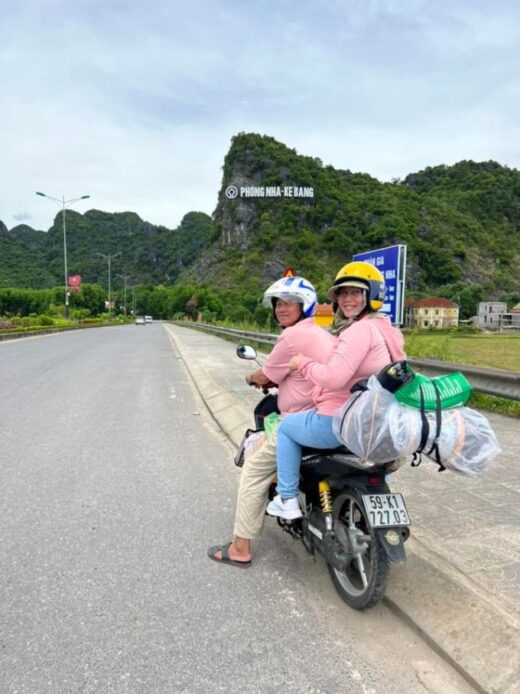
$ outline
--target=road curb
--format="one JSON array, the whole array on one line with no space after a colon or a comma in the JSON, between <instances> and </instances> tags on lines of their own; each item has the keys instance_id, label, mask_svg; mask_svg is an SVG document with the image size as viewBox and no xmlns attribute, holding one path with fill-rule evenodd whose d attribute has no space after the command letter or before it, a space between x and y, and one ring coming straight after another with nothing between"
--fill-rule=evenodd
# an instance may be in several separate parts
<instances>
[{"instance_id":1,"label":"road curb","mask_svg":"<svg viewBox=\"0 0 520 694\"><path fill-rule=\"evenodd\" d=\"M455 668L477 691L487 694L520 694L520 632L518 624L483 595L470 579L433 552L421 540L411 537L407 543L408 560L406 564L392 567L385 601L386 605L427 641L432 648ZM180 338L165 327L172 342L183 360L194 385L211 416L230 441L236 446L240 442L244 429L251 425L251 413L244 412L234 396L223 391L206 369L190 360L189 351Z\"/></svg>"},{"instance_id":2,"label":"road curb","mask_svg":"<svg viewBox=\"0 0 520 694\"><path fill-rule=\"evenodd\" d=\"M207 371L189 359L189 351L184 347L181 339L170 331L165 324L168 336L182 360L193 384L211 417L233 445L238 447L242 438L244 430L251 425L251 415L243 413L241 409L236 407L236 400L230 395L225 393ZM213 404L223 402L217 398L224 395L228 395L227 406L214 409Z\"/></svg>"},{"instance_id":3,"label":"road curb","mask_svg":"<svg viewBox=\"0 0 520 694\"><path fill-rule=\"evenodd\" d=\"M445 566L443 560L433 553L419 541L411 537L407 543L408 562L401 566L392 566L385 603L408 623L478 691L493 694L512 694L520 691L520 641L518 627L471 586L471 581L452 568Z\"/></svg>"}]
</instances>

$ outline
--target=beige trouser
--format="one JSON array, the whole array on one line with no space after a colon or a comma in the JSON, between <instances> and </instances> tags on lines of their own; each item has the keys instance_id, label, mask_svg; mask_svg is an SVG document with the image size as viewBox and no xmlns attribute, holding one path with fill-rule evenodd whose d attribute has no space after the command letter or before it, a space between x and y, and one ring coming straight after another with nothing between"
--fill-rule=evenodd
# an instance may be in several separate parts
<instances>
[{"instance_id":1,"label":"beige trouser","mask_svg":"<svg viewBox=\"0 0 520 694\"><path fill-rule=\"evenodd\" d=\"M250 539L260 536L263 526L267 501L267 493L276 471L276 430L266 442L245 461L241 471L241 476L239 485L235 516L234 535L246 539Z\"/></svg>"}]
</instances>

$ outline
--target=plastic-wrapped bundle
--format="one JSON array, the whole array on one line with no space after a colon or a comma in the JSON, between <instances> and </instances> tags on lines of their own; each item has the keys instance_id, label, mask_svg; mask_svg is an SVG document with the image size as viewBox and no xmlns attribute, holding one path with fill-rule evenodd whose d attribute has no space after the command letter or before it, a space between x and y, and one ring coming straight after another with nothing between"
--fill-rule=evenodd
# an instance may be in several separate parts
<instances>
[{"instance_id":1,"label":"plastic-wrapped bundle","mask_svg":"<svg viewBox=\"0 0 520 694\"><path fill-rule=\"evenodd\" d=\"M428 433L421 453L448 469L467 475L474 476L482 475L500 452L496 437L487 419L480 413L467 407L455 407L441 411L441 424L439 436L436 440L437 422L435 412L425 412ZM419 410L403 406L400 421L403 429L408 432L408 444L403 446L402 455L407 455L419 450L424 425ZM434 444L438 445L438 460L435 454Z\"/></svg>"},{"instance_id":2,"label":"plastic-wrapped bundle","mask_svg":"<svg viewBox=\"0 0 520 694\"><path fill-rule=\"evenodd\" d=\"M396 400L393 394L382 387L373 375L367 382L367 390L354 393L350 399L335 413L333 421L333 432L344 444L347 448L360 458L361 464L367 465L387 463L400 457L411 444L409 440L409 429L406 425L406 416L403 416L403 408Z\"/></svg>"},{"instance_id":3,"label":"plastic-wrapped bundle","mask_svg":"<svg viewBox=\"0 0 520 694\"><path fill-rule=\"evenodd\" d=\"M401 405L390 392L385 390L374 376L367 382L367 390L355 394L334 415L333 432L360 460L365 465L386 463L413 453L421 446L424 422L420 410ZM435 412L424 412L427 428L422 453L446 468L468 475L479 475L485 472L500 450L495 436L486 418L478 412L466 407L457 407L440 411L441 421L440 433L437 439L437 421ZM438 451L438 461L432 448L436 442Z\"/></svg>"},{"instance_id":4,"label":"plastic-wrapped bundle","mask_svg":"<svg viewBox=\"0 0 520 694\"><path fill-rule=\"evenodd\" d=\"M443 411L441 433L438 440L439 453L441 461L444 467L468 475L476 476L484 473L500 452L499 446L495 435L488 421L481 413L466 407L459 407ZM431 419L432 413L428 413Z\"/></svg>"}]
</instances>

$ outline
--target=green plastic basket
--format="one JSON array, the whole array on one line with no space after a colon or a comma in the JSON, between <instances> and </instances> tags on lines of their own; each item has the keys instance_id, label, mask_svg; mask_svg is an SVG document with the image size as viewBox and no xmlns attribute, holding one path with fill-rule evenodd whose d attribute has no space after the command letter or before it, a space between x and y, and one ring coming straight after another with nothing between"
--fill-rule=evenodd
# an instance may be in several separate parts
<instances>
[{"instance_id":1,"label":"green plastic basket","mask_svg":"<svg viewBox=\"0 0 520 694\"><path fill-rule=\"evenodd\" d=\"M460 372L453 373L432 378L416 373L412 381L396 391L394 395L399 402L410 407L421 409L421 389L424 397L424 409L431 411L436 409L437 398L434 383L438 388L441 410L465 405L472 393L472 387L464 375Z\"/></svg>"}]
</instances>

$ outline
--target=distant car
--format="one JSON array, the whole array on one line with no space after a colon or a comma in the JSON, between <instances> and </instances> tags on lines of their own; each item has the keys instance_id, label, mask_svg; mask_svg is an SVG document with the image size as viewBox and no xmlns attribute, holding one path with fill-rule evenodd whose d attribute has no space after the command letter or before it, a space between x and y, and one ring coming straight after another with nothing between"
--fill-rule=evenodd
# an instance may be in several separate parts
<instances>
[{"instance_id":1,"label":"distant car","mask_svg":"<svg viewBox=\"0 0 520 694\"><path fill-rule=\"evenodd\" d=\"M146 315L145 318L145 322L148 323L152 323L153 321L153 320L152 316L148 315Z\"/></svg>"},{"instance_id":2,"label":"distant car","mask_svg":"<svg viewBox=\"0 0 520 694\"><path fill-rule=\"evenodd\" d=\"M145 317L143 316L138 316L137 318L136 316L135 324L138 325L145 325L146 323Z\"/></svg>"}]
</instances>

